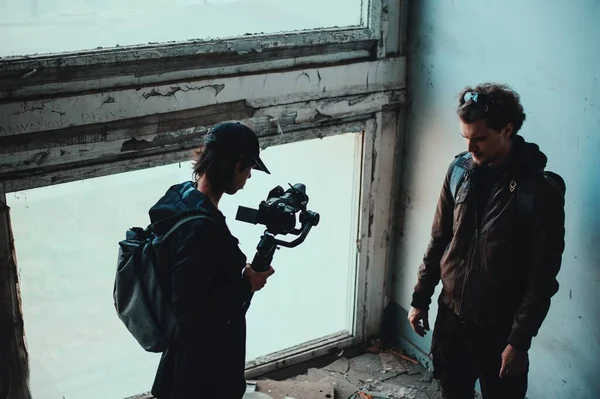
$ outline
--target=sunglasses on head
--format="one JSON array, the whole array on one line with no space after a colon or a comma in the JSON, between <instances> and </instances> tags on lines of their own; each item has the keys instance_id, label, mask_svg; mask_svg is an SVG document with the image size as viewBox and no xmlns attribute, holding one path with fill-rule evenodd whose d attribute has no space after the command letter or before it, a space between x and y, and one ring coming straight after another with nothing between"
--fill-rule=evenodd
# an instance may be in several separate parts
<instances>
[{"instance_id":1,"label":"sunglasses on head","mask_svg":"<svg viewBox=\"0 0 600 399\"><path fill-rule=\"evenodd\" d=\"M474 104L477 109L482 110L485 114L489 110L490 100L488 96L484 93L472 92L466 92L463 97L463 103L462 107L466 107L472 104Z\"/></svg>"}]
</instances>

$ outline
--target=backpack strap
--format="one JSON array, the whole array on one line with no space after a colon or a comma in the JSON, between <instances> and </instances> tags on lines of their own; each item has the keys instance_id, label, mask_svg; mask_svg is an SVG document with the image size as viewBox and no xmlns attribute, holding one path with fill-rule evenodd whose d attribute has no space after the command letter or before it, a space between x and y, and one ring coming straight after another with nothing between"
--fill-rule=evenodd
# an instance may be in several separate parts
<instances>
[{"instance_id":1,"label":"backpack strap","mask_svg":"<svg viewBox=\"0 0 600 399\"><path fill-rule=\"evenodd\" d=\"M455 157L455 159L450 166L451 170L450 183L450 189L453 200L456 196L458 188L464 177L467 171L463 166L466 161L470 158L469 152L463 152Z\"/></svg>"},{"instance_id":2,"label":"backpack strap","mask_svg":"<svg viewBox=\"0 0 600 399\"><path fill-rule=\"evenodd\" d=\"M545 171L544 173L544 177L547 182L556 190L561 193L563 197L566 195L566 184L563 178L558 174L554 172L550 171Z\"/></svg>"},{"instance_id":3,"label":"backpack strap","mask_svg":"<svg viewBox=\"0 0 600 399\"><path fill-rule=\"evenodd\" d=\"M520 185L517 189L517 211L518 215L523 216L529 218L533 216L534 202L538 184L538 179L535 175L533 176L528 176L521 179Z\"/></svg>"},{"instance_id":4,"label":"backpack strap","mask_svg":"<svg viewBox=\"0 0 600 399\"><path fill-rule=\"evenodd\" d=\"M540 170L537 174L525 176L521 179L520 186L517 193L517 207L518 214L527 217L532 217L536 192L540 179L543 179L551 185L554 190L564 196L566 191L566 186L563 179L557 174L553 172Z\"/></svg>"},{"instance_id":5,"label":"backpack strap","mask_svg":"<svg viewBox=\"0 0 600 399\"><path fill-rule=\"evenodd\" d=\"M172 234L181 226L186 223L193 220L200 219L207 219L212 221L213 219L209 216L205 214L199 214L201 215L195 214L197 215L193 215L185 217L181 219L170 228L161 239L161 241L164 241Z\"/></svg>"}]
</instances>

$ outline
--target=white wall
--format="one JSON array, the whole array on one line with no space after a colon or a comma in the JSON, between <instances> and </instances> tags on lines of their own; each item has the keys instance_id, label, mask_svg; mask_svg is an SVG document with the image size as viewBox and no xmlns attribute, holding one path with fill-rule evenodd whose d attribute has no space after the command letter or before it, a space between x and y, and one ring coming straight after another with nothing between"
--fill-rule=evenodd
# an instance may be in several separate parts
<instances>
[{"instance_id":1,"label":"white wall","mask_svg":"<svg viewBox=\"0 0 600 399\"><path fill-rule=\"evenodd\" d=\"M406 205L405 227L397 241L394 299L400 319L400 333L427 354L430 341L411 334L405 321L418 266L428 241L432 217L444 174L454 155L465 149L454 111L455 97L463 86L488 81L508 83L521 94L527 117L522 133L526 140L537 142L549 158L548 168L561 174L567 183L566 214L566 247L559 279L561 286L553 301L550 313L531 349L532 368L528 398L597 399L600 395L600 379L596 376L600 362L600 304L597 293L600 280L600 125L600 0L548 1L489 0L484 2L466 1L417 0L412 2L408 82L412 97L408 128L401 203Z\"/></svg>"}]
</instances>

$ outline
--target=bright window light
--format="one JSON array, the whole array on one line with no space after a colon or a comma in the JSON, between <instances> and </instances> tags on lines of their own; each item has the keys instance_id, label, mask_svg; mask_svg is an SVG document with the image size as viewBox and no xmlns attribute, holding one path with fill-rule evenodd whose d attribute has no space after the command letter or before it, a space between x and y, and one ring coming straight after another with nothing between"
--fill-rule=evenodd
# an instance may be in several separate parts
<instances>
[{"instance_id":1,"label":"bright window light","mask_svg":"<svg viewBox=\"0 0 600 399\"><path fill-rule=\"evenodd\" d=\"M30 357L32 395L37 399L84 398L88 399L123 398L150 391L160 355L144 352L118 318L113 305L112 292L116 267L118 244L128 227L148 225L148 210L171 185L191 179L191 162L176 164L8 194L18 259L26 336ZM255 171L244 189L234 196L225 196L219 205L250 262L264 227L235 221L237 206L257 207L274 186L301 183L306 184L310 209L320 213L320 224L312 229L305 242L295 248L282 248L276 252L273 263L276 273L265 288L255 295L248 314L247 361L338 332L353 332L355 287L361 170L362 133L351 133L330 137L270 147L260 155L271 170L271 176ZM277 236L290 241L296 236Z\"/></svg>"}]
</instances>

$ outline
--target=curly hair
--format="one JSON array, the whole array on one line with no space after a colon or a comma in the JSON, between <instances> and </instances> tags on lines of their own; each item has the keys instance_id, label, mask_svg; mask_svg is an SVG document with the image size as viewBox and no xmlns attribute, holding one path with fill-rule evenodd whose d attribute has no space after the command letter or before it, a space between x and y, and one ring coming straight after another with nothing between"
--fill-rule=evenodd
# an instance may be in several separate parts
<instances>
[{"instance_id":1,"label":"curly hair","mask_svg":"<svg viewBox=\"0 0 600 399\"><path fill-rule=\"evenodd\" d=\"M457 113L463 122L470 123L480 120L484 120L489 128L496 130L502 130L508 123L513 123L513 135L516 135L520 130L526 118L523 107L520 102L520 96L506 84L490 83L483 83L473 87L469 86L464 88L460 93L458 97L459 103L457 109Z\"/></svg>"}]
</instances>

